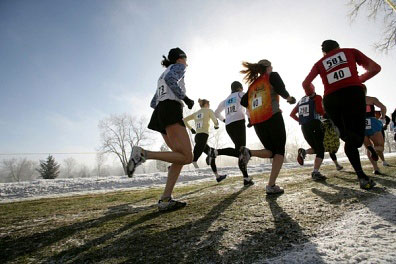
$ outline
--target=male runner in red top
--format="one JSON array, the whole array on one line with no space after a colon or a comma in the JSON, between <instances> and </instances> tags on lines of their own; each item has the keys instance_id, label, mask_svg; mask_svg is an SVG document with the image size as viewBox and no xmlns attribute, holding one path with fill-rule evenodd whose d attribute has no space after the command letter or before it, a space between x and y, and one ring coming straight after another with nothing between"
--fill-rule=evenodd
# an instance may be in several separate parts
<instances>
[{"instance_id":1,"label":"male runner in red top","mask_svg":"<svg viewBox=\"0 0 396 264\"><path fill-rule=\"evenodd\" d=\"M358 148L362 146L364 138L365 126L365 96L362 83L373 77L381 70L380 66L357 49L345 48L340 48L338 43L333 40L326 40L322 44L323 57L317 62L313 66L310 73L303 82L304 91L309 91L310 84L319 74L324 85L324 98L323 100L325 111L341 132L340 138L345 142L345 152L358 177L361 189L371 189L375 184L362 170ZM356 64L361 66L367 71L359 76Z\"/></svg>"}]
</instances>

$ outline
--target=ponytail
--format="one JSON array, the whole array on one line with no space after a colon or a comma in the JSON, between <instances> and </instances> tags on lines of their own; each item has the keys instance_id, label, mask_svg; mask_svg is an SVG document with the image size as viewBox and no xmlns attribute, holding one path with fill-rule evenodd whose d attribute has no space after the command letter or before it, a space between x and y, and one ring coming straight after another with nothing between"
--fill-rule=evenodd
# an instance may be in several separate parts
<instances>
[{"instance_id":1,"label":"ponytail","mask_svg":"<svg viewBox=\"0 0 396 264\"><path fill-rule=\"evenodd\" d=\"M168 68L172 63L164 56L162 56L163 58L162 62L161 60L161 65L165 67L166 68Z\"/></svg>"},{"instance_id":2,"label":"ponytail","mask_svg":"<svg viewBox=\"0 0 396 264\"><path fill-rule=\"evenodd\" d=\"M256 63L242 62L242 66L246 68L246 69L240 71L240 73L245 74L244 78L243 79L248 85L252 84L259 76L261 74L265 73L268 66L266 66L262 64Z\"/></svg>"},{"instance_id":3,"label":"ponytail","mask_svg":"<svg viewBox=\"0 0 396 264\"><path fill-rule=\"evenodd\" d=\"M209 101L205 99L198 99L198 102L201 108L205 106L207 104L209 104Z\"/></svg>"}]
</instances>

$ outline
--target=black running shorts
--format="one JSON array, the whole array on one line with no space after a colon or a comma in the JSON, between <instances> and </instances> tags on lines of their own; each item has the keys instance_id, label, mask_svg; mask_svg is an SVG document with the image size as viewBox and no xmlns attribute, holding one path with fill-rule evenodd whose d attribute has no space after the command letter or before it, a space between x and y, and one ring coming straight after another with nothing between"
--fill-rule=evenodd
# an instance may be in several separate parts
<instances>
[{"instance_id":1,"label":"black running shorts","mask_svg":"<svg viewBox=\"0 0 396 264\"><path fill-rule=\"evenodd\" d=\"M183 119L183 107L181 103L177 101L173 100L164 100L159 103L154 110L149 123L148 128L155 131L159 132L166 135L166 127L174 124L178 123L183 126L185 126Z\"/></svg>"}]
</instances>

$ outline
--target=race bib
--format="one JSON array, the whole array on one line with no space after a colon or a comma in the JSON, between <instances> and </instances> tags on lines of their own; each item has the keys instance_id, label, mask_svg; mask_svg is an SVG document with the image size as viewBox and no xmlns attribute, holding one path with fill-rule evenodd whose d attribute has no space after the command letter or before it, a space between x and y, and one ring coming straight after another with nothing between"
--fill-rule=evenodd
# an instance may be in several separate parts
<instances>
[{"instance_id":1,"label":"race bib","mask_svg":"<svg viewBox=\"0 0 396 264\"><path fill-rule=\"evenodd\" d=\"M340 52L336 54L326 59L327 60L322 61L324 67L326 71L328 71L339 65L347 63L347 61L346 56L344 52Z\"/></svg>"},{"instance_id":2,"label":"race bib","mask_svg":"<svg viewBox=\"0 0 396 264\"><path fill-rule=\"evenodd\" d=\"M301 116L305 116L303 117L309 116L309 105L303 105L299 107L299 115Z\"/></svg>"},{"instance_id":3,"label":"race bib","mask_svg":"<svg viewBox=\"0 0 396 264\"><path fill-rule=\"evenodd\" d=\"M368 117L365 121L366 125L365 129L369 130L370 128L371 130L371 119L369 118Z\"/></svg>"},{"instance_id":4,"label":"race bib","mask_svg":"<svg viewBox=\"0 0 396 264\"><path fill-rule=\"evenodd\" d=\"M203 128L203 121L198 121L200 122L196 122L196 128L197 130Z\"/></svg>"},{"instance_id":5,"label":"race bib","mask_svg":"<svg viewBox=\"0 0 396 264\"><path fill-rule=\"evenodd\" d=\"M226 110L226 115L231 115L237 112L236 109L236 104L232 104L234 105L229 105Z\"/></svg>"},{"instance_id":6,"label":"race bib","mask_svg":"<svg viewBox=\"0 0 396 264\"><path fill-rule=\"evenodd\" d=\"M331 84L337 82L346 78L347 78L351 77L351 73L349 67L346 67L335 71L328 74L327 75L327 79L329 84Z\"/></svg>"},{"instance_id":7,"label":"race bib","mask_svg":"<svg viewBox=\"0 0 396 264\"><path fill-rule=\"evenodd\" d=\"M262 106L262 97L260 96L258 96L252 100L252 110L253 110L261 106Z\"/></svg>"},{"instance_id":8,"label":"race bib","mask_svg":"<svg viewBox=\"0 0 396 264\"><path fill-rule=\"evenodd\" d=\"M165 95L166 95L167 91L166 93L166 89L164 85L162 85L158 87L157 94L158 98L160 98Z\"/></svg>"},{"instance_id":9,"label":"race bib","mask_svg":"<svg viewBox=\"0 0 396 264\"><path fill-rule=\"evenodd\" d=\"M203 119L203 113L200 113L196 115L196 119Z\"/></svg>"}]
</instances>

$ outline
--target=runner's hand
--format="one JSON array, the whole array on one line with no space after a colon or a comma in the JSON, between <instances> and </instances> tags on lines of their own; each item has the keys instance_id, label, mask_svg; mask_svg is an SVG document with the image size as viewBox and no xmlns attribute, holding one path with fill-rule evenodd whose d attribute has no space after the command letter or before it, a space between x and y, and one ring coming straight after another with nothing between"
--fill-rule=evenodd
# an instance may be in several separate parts
<instances>
[{"instance_id":1,"label":"runner's hand","mask_svg":"<svg viewBox=\"0 0 396 264\"><path fill-rule=\"evenodd\" d=\"M196 134L195 128L194 130L192 127L191 132L192 134Z\"/></svg>"},{"instance_id":2,"label":"runner's hand","mask_svg":"<svg viewBox=\"0 0 396 264\"><path fill-rule=\"evenodd\" d=\"M292 96L290 96L287 98L287 102L290 104L295 104L296 103L296 99Z\"/></svg>"},{"instance_id":3,"label":"runner's hand","mask_svg":"<svg viewBox=\"0 0 396 264\"><path fill-rule=\"evenodd\" d=\"M185 102L189 109L193 109L192 108L194 104L194 101L189 98L186 96L185 97L183 100Z\"/></svg>"},{"instance_id":4,"label":"runner's hand","mask_svg":"<svg viewBox=\"0 0 396 264\"><path fill-rule=\"evenodd\" d=\"M214 129L219 129L219 126L215 126Z\"/></svg>"}]
</instances>

